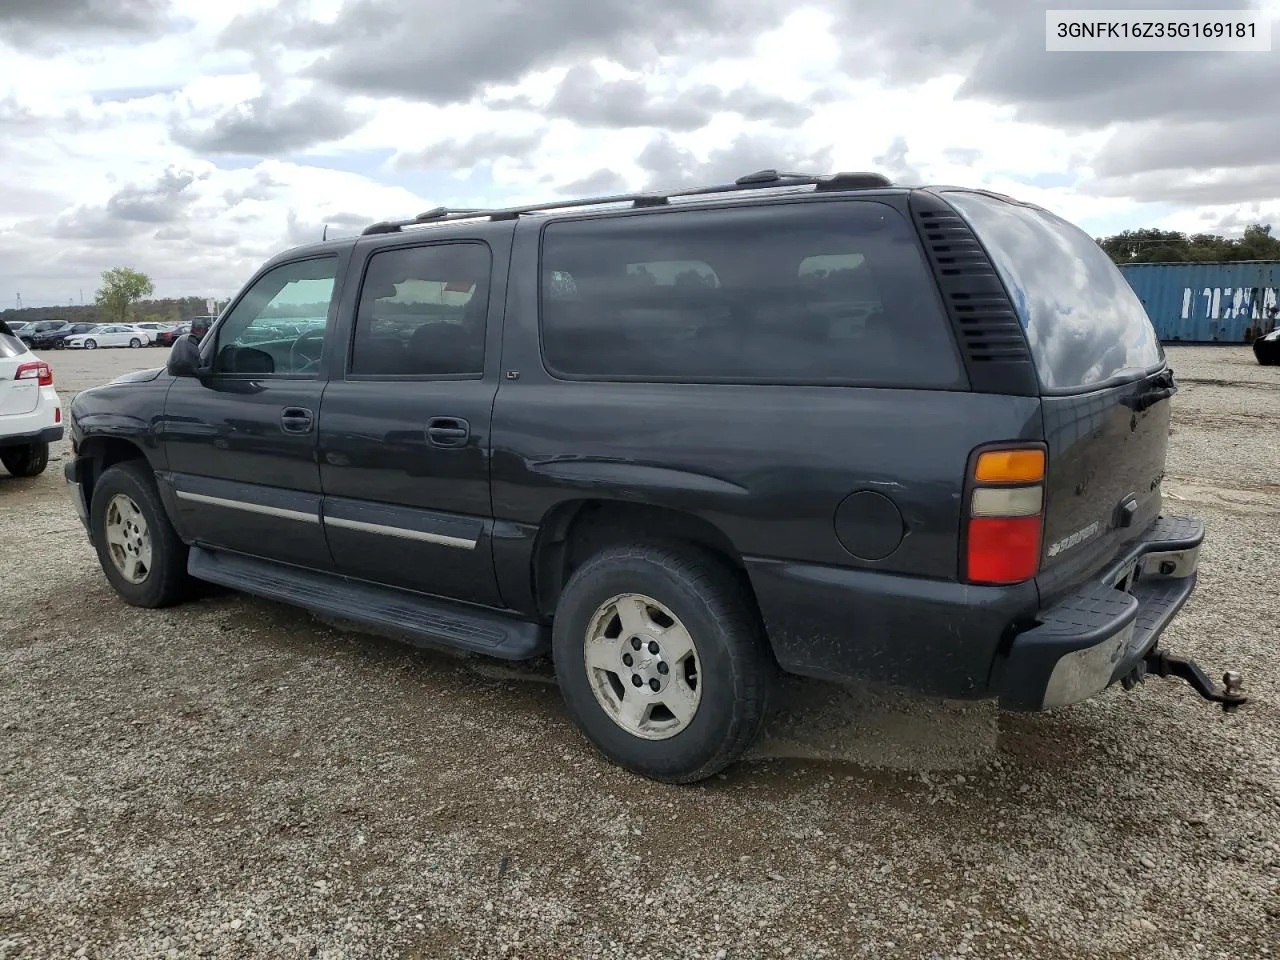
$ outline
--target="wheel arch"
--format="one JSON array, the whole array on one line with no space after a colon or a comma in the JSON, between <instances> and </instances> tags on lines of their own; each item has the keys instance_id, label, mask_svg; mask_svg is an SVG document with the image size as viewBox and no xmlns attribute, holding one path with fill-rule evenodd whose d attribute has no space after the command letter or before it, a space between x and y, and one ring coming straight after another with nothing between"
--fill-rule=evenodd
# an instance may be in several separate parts
<instances>
[{"instance_id":1,"label":"wheel arch","mask_svg":"<svg viewBox=\"0 0 1280 960\"><path fill-rule=\"evenodd\" d=\"M698 547L716 556L739 577L758 616L759 610L743 558L728 535L714 523L694 513L655 505L630 503L609 499L583 498L561 502L551 509L540 524L532 555L532 579L538 614L548 618L552 615L564 586L575 569L593 554L607 546L624 542L679 543Z\"/></svg>"},{"instance_id":2,"label":"wheel arch","mask_svg":"<svg viewBox=\"0 0 1280 960\"><path fill-rule=\"evenodd\" d=\"M141 446L131 440L109 435L95 435L82 440L76 449L77 476L82 486L86 507L91 504L93 489L97 481L108 468L118 463L133 460L139 460L150 465L150 460Z\"/></svg>"}]
</instances>

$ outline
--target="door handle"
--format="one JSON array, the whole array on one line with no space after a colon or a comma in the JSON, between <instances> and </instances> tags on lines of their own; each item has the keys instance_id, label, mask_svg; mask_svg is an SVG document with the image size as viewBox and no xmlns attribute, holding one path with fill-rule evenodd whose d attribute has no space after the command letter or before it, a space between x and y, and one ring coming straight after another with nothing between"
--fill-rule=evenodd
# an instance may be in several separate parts
<instances>
[{"instance_id":1,"label":"door handle","mask_svg":"<svg viewBox=\"0 0 1280 960\"><path fill-rule=\"evenodd\" d=\"M283 410L280 419L282 429L288 433L304 434L310 431L313 423L313 413L309 409L297 407L288 407Z\"/></svg>"},{"instance_id":2,"label":"door handle","mask_svg":"<svg viewBox=\"0 0 1280 960\"><path fill-rule=\"evenodd\" d=\"M429 443L435 446L444 447L464 447L470 435L469 424L465 419L445 417L436 417L428 421L426 432Z\"/></svg>"}]
</instances>

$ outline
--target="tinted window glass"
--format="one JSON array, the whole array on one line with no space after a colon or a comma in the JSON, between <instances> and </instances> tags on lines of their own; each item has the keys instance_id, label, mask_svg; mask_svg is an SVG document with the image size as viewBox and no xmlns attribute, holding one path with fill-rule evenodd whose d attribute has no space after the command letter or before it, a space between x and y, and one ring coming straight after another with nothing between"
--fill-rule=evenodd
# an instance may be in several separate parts
<instances>
[{"instance_id":1,"label":"tinted window glass","mask_svg":"<svg viewBox=\"0 0 1280 960\"><path fill-rule=\"evenodd\" d=\"M418 376L481 375L483 368L491 253L484 244L468 242L386 250L372 255L363 283L356 322L350 370L351 375Z\"/></svg>"},{"instance_id":2,"label":"tinted window glass","mask_svg":"<svg viewBox=\"0 0 1280 960\"><path fill-rule=\"evenodd\" d=\"M542 271L542 331L544 358L551 371L562 376L684 381L858 383L929 387L957 387L963 378L952 336L912 228L896 210L882 203L835 201L774 205L716 211L694 211L552 223L544 230Z\"/></svg>"},{"instance_id":3,"label":"tinted window glass","mask_svg":"<svg viewBox=\"0 0 1280 960\"><path fill-rule=\"evenodd\" d=\"M281 265L265 273L236 305L218 330L214 366L217 372L261 375L280 374L317 376L336 273L336 257L324 257Z\"/></svg>"},{"instance_id":4,"label":"tinted window glass","mask_svg":"<svg viewBox=\"0 0 1280 960\"><path fill-rule=\"evenodd\" d=\"M1048 389L1066 389L1087 386L1125 375L1139 375L1161 364L1165 353L1138 297L1115 265L1090 236L1057 215L975 193L950 192L945 195L973 227L990 254L1011 295L1028 338L1042 385Z\"/></svg>"}]
</instances>

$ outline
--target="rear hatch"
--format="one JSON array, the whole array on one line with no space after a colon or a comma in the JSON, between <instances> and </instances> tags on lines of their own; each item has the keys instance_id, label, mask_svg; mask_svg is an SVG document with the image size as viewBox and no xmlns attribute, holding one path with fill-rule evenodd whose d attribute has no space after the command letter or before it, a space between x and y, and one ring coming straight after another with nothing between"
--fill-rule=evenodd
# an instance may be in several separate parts
<instances>
[{"instance_id":1,"label":"rear hatch","mask_svg":"<svg viewBox=\"0 0 1280 960\"><path fill-rule=\"evenodd\" d=\"M1004 281L1024 327L1041 386L1044 433L1048 451L1041 564L1037 582L1046 605L1098 572L1141 535L1159 513L1169 435L1171 399L1176 388L1159 339L1139 299L1112 261L1085 232L1049 212L978 192L947 192L946 197L971 224Z\"/></svg>"},{"instance_id":2,"label":"rear hatch","mask_svg":"<svg viewBox=\"0 0 1280 960\"><path fill-rule=\"evenodd\" d=\"M0 418L30 413L36 409L39 399L38 379L15 379L19 368L26 362L35 361L25 345L12 334L4 323L0 321ZM0 419L0 433L4 429Z\"/></svg>"}]
</instances>

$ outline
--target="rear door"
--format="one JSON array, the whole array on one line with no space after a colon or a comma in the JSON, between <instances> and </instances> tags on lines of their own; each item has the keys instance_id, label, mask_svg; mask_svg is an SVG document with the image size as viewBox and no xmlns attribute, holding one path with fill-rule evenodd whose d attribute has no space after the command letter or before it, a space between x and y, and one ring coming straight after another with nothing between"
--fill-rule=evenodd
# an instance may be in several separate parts
<instances>
[{"instance_id":1,"label":"rear door","mask_svg":"<svg viewBox=\"0 0 1280 960\"><path fill-rule=\"evenodd\" d=\"M377 245L353 275L361 277L345 369L327 387L319 418L319 449L325 528L339 573L446 598L493 606L502 605L493 563L489 465L491 412L498 381L498 342L512 224L477 224L472 233L450 239L399 246Z\"/></svg>"},{"instance_id":2,"label":"rear door","mask_svg":"<svg viewBox=\"0 0 1280 960\"><path fill-rule=\"evenodd\" d=\"M1159 514L1170 426L1171 398L1175 389L1160 341L1138 297L1113 262L1086 233L1047 211L974 192L949 192L944 195L970 223L991 256L1020 315L1040 380L1048 466L1040 587L1046 603L1094 573L1137 537Z\"/></svg>"}]
</instances>

